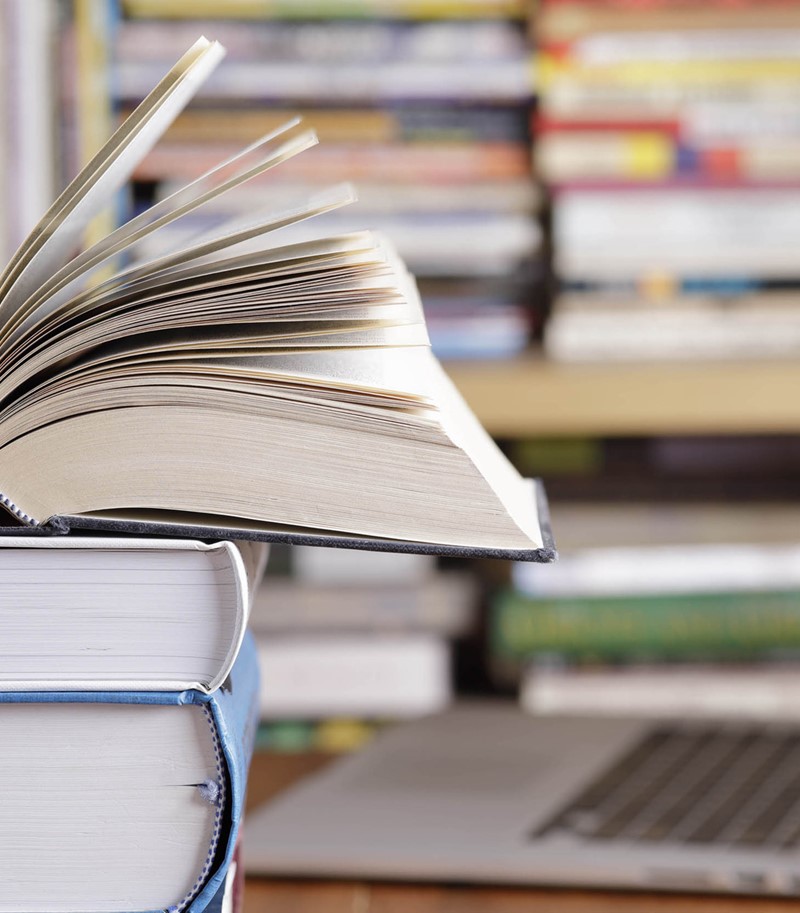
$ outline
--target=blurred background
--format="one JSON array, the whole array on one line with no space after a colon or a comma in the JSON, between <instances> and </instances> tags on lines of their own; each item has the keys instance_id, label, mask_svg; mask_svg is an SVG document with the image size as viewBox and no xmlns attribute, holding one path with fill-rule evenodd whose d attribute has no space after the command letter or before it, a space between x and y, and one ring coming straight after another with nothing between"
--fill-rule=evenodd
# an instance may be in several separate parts
<instances>
[{"instance_id":1,"label":"blurred background","mask_svg":"<svg viewBox=\"0 0 800 913\"><path fill-rule=\"evenodd\" d=\"M391 721L431 712L464 695L505 695L534 713L652 711L678 716L710 711L766 717L800 714L800 90L800 2L793 0L364 0L5 0L0 5L0 248L7 258L59 190L198 35L218 38L229 50L225 62L138 170L115 218L133 215L297 112L319 131L321 145L206 208L184 231L293 199L345 179L357 184L360 203L300 228L304 238L373 227L389 233L418 279L435 349L483 423L523 473L546 479L561 562L553 567L445 562L419 557L276 548L252 618L265 660L260 747L272 752L352 751Z\"/></svg>"}]
</instances>

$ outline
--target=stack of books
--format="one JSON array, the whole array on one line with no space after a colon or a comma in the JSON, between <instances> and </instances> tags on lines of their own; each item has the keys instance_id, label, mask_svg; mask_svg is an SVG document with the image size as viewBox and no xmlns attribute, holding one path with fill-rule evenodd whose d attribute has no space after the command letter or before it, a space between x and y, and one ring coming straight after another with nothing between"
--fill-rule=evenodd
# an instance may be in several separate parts
<instances>
[{"instance_id":1,"label":"stack of books","mask_svg":"<svg viewBox=\"0 0 800 913\"><path fill-rule=\"evenodd\" d=\"M258 718L258 675L253 639L246 631L251 594L264 563L265 546L103 537L39 537L8 535L0 537L0 561L4 582L0 623L3 633L0 655L0 718L4 780L0 808L2 909L21 911L220 910L233 903L238 868L235 857L248 767Z\"/></svg>"},{"instance_id":2,"label":"stack of books","mask_svg":"<svg viewBox=\"0 0 800 913\"><path fill-rule=\"evenodd\" d=\"M438 570L433 556L408 554L379 554L321 548L297 548L291 553L291 575L277 575L270 570L255 596L251 620L262 666L261 715L268 732L284 733L286 721L307 725L307 742L317 747L332 743L331 733L368 733L373 723L427 714L443 709L453 697L453 642L468 635L475 627L478 592L474 574L455 570ZM332 727L333 721L346 721L347 727Z\"/></svg>"},{"instance_id":3,"label":"stack of books","mask_svg":"<svg viewBox=\"0 0 800 913\"><path fill-rule=\"evenodd\" d=\"M350 201L349 187L318 194L174 246L160 243L157 257L145 253L145 240L316 143L316 136L293 121L275 129L81 252L80 239L224 55L219 43L198 39L51 206L0 275L0 505L8 523L0 528L0 658L0 717L3 779L0 788L0 909L22 913L125 913L142 910L197 913L235 903L235 849L249 759L258 720L255 644L246 627L251 596L264 561L262 542L551 561L555 556L541 488L520 477L478 424L431 354L414 281L386 241L365 232L284 245L273 233Z\"/></svg>"},{"instance_id":4,"label":"stack of books","mask_svg":"<svg viewBox=\"0 0 800 913\"><path fill-rule=\"evenodd\" d=\"M795 356L800 349L800 301L794 243L800 223L800 128L795 101L800 83L800 5L794 2L657 0L645 4L616 0L543 0L535 23L540 44L540 112L536 152L537 170L552 192L554 270L561 284L544 340L550 357L564 361Z\"/></svg>"},{"instance_id":5,"label":"stack of books","mask_svg":"<svg viewBox=\"0 0 800 913\"><path fill-rule=\"evenodd\" d=\"M585 547L567 555L546 575L520 563L514 566L512 587L497 595L492 604L492 649L497 674L519 681L522 705L535 714L568 713L591 715L661 715L678 719L697 715L744 716L771 719L797 718L800 689L800 548L794 543L743 541L747 531L740 529L740 541L623 546L611 548ZM735 523L736 511L730 510L727 521ZM735 526L727 537L738 538Z\"/></svg>"},{"instance_id":6,"label":"stack of books","mask_svg":"<svg viewBox=\"0 0 800 913\"><path fill-rule=\"evenodd\" d=\"M138 205L164 198L181 182L195 177L248 142L299 113L317 128L323 144L311 154L287 163L278 176L264 173L242 192L232 192L183 224L167 230L181 240L218 222L283 202L342 179L358 181L358 207L322 216L310 235L374 228L388 235L420 282L434 350L441 357L505 357L525 347L536 316L532 310L539 277L540 228L537 220L538 194L531 179L529 122L533 101L532 63L523 0L384 2L205 4L175 0L163 3L105 0L117 9L109 20L107 75L111 74L112 105L124 115L139 101L175 58L200 33L216 34L229 51L228 63L203 88L192 111L181 116L134 173ZM287 240L310 237L308 228L287 231Z\"/></svg>"}]
</instances>

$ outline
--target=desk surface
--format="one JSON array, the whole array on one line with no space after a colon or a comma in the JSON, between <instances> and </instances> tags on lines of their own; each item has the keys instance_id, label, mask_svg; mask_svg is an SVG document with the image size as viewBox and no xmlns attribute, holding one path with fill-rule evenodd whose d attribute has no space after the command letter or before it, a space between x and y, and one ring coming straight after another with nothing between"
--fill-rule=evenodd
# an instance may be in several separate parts
<instances>
[{"instance_id":1,"label":"desk surface","mask_svg":"<svg viewBox=\"0 0 800 913\"><path fill-rule=\"evenodd\" d=\"M760 899L638 893L624 893L384 883L357 881L313 881L293 879L248 878L246 884L244 913L787 913L800 911L800 899ZM254 807L298 779L330 762L330 756L317 754L287 755L258 754L254 761L249 788L248 807Z\"/></svg>"}]
</instances>

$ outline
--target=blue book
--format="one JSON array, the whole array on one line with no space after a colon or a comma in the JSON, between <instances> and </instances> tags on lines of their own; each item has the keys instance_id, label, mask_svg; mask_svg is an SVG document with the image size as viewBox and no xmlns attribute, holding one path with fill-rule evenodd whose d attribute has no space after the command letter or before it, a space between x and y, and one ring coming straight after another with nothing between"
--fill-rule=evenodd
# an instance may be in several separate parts
<instances>
[{"instance_id":1,"label":"blue book","mask_svg":"<svg viewBox=\"0 0 800 913\"><path fill-rule=\"evenodd\" d=\"M4 773L0 796L0 910L21 913L157 913L202 913L220 906L241 820L247 775L258 719L258 671L254 641L248 632L230 675L216 692L44 692L0 693L0 766Z\"/></svg>"}]
</instances>

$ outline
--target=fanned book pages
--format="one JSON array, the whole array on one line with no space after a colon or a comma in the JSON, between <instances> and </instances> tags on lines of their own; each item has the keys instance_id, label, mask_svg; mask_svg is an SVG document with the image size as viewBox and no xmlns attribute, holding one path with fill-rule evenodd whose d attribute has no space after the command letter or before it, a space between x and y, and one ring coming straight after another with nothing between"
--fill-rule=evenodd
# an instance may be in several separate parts
<instances>
[{"instance_id":1,"label":"fanned book pages","mask_svg":"<svg viewBox=\"0 0 800 913\"><path fill-rule=\"evenodd\" d=\"M487 554L539 560L554 558L540 492L517 474L475 419L432 355L416 286L386 240L368 232L281 246L279 229L353 201L350 187L332 189L285 209L253 214L250 222L221 226L179 250L160 245L157 258L141 251L152 250L153 233L315 144L315 136L295 120L266 136L78 254L73 247L92 217L102 210L224 54L219 44L199 39L60 196L10 262L0 279L0 489L7 512L28 527L61 531L82 527L147 533L233 535L378 548Z\"/></svg>"}]
</instances>

